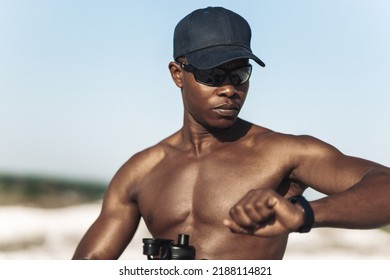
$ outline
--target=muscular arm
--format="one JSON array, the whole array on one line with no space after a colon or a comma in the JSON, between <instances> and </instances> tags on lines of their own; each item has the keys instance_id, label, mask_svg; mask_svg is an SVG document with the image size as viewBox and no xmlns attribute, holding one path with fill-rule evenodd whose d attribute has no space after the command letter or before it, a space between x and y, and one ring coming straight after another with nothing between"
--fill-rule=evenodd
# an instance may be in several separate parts
<instances>
[{"instance_id":1,"label":"muscular arm","mask_svg":"<svg viewBox=\"0 0 390 280\"><path fill-rule=\"evenodd\" d=\"M376 163L362 159L344 155L334 148L322 142L312 138L306 138L306 151L299 160L299 163L293 172L291 176L303 181L317 190L330 196L312 202L311 204L315 214L315 227L329 227L352 228L364 229L365 228L376 228L390 223L390 169L386 167Z\"/></svg>"},{"instance_id":2,"label":"muscular arm","mask_svg":"<svg viewBox=\"0 0 390 280\"><path fill-rule=\"evenodd\" d=\"M118 259L136 232L140 218L140 214L136 203L130 199L130 195L134 182L134 176L132 176L136 171L131 168L131 163L128 163L120 169L111 182L104 198L101 213L97 219L89 229L79 244L74 254L73 259Z\"/></svg>"},{"instance_id":3,"label":"muscular arm","mask_svg":"<svg viewBox=\"0 0 390 280\"><path fill-rule=\"evenodd\" d=\"M365 160L344 155L332 146L311 137L302 136L300 137L286 137L289 139L274 139L275 143L279 141L277 155L272 155L284 159L279 161L290 170L289 178L300 182L328 195L327 197L311 202L315 217L315 227L365 228L375 228L390 223L390 168ZM294 205L271 189L257 189L249 193L233 206L230 212L230 219L225 220L225 225L230 228L233 232L263 236L273 236L291 232L299 228L303 221L303 215L299 205Z\"/></svg>"}]
</instances>

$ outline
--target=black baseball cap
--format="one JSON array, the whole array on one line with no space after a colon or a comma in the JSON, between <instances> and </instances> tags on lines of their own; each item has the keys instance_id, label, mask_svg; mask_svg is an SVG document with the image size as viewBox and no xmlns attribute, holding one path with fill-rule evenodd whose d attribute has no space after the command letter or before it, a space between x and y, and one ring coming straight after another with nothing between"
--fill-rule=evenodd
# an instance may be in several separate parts
<instances>
[{"instance_id":1,"label":"black baseball cap","mask_svg":"<svg viewBox=\"0 0 390 280\"><path fill-rule=\"evenodd\" d=\"M264 62L260 60L257 56L253 54L250 46L251 34L251 30L247 21L239 15L229 10L222 7L206 7L208 8L195 10L182 19L177 25L174 32L174 59L184 56L190 64L199 69L210 69L233 60L245 58L252 59L264 68Z\"/></svg>"}]
</instances>

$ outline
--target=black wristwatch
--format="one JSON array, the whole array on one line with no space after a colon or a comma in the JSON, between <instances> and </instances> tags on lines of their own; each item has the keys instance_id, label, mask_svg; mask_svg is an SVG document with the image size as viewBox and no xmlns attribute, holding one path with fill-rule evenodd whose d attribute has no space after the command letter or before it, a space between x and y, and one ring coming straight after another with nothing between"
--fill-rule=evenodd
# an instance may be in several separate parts
<instances>
[{"instance_id":1,"label":"black wristwatch","mask_svg":"<svg viewBox=\"0 0 390 280\"><path fill-rule=\"evenodd\" d=\"M296 203L300 204L303 209L304 213L304 221L303 225L299 228L298 228L297 232L304 233L310 232L311 229L314 223L314 213L312 208L309 202L301 195L297 195L292 197L288 199L291 203L296 204Z\"/></svg>"}]
</instances>

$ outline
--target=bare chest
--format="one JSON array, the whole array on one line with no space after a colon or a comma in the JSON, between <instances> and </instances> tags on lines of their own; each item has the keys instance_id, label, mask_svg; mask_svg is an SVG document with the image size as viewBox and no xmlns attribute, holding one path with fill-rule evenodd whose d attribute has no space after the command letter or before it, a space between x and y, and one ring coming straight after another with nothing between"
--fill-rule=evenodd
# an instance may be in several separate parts
<instances>
[{"instance_id":1,"label":"bare chest","mask_svg":"<svg viewBox=\"0 0 390 280\"><path fill-rule=\"evenodd\" d=\"M167 158L152 170L147 178L142 181L137 196L138 206L147 225L152 234L161 236L174 229L178 231L189 233L205 226L213 226L221 224L222 220L228 216L230 208L250 190L257 188L282 188L283 179L285 175L282 168L275 164L270 163L268 158L253 154L240 152L242 153L216 153L203 158L191 158L179 155Z\"/></svg>"}]
</instances>

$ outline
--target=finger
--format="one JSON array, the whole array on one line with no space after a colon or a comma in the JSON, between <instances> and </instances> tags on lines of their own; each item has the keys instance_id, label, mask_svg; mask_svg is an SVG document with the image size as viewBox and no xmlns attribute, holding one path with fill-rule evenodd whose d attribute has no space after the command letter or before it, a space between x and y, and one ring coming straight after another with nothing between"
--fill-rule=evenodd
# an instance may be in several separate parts
<instances>
[{"instance_id":1,"label":"finger","mask_svg":"<svg viewBox=\"0 0 390 280\"><path fill-rule=\"evenodd\" d=\"M247 227L252 225L253 223L253 221L250 216L249 216L244 208L248 207L241 204L238 204L231 208L231 209L229 213L232 220L236 223L241 226Z\"/></svg>"},{"instance_id":2,"label":"finger","mask_svg":"<svg viewBox=\"0 0 390 280\"><path fill-rule=\"evenodd\" d=\"M246 227L256 227L257 224L264 222L274 215L273 208L277 200L274 196L270 196L271 193L260 192L259 190L248 192L235 206L231 208L230 213L230 217L236 222L240 225Z\"/></svg>"},{"instance_id":3,"label":"finger","mask_svg":"<svg viewBox=\"0 0 390 280\"><path fill-rule=\"evenodd\" d=\"M245 234L252 234L250 233L254 231L249 231L249 230L241 226L234 221L230 219L225 219L223 222L226 227L232 232L234 233Z\"/></svg>"},{"instance_id":4,"label":"finger","mask_svg":"<svg viewBox=\"0 0 390 280\"><path fill-rule=\"evenodd\" d=\"M270 199L262 199L260 200L255 197L244 207L247 216L251 219L252 223L256 225L264 222L274 215L274 213L273 204L270 204Z\"/></svg>"},{"instance_id":5,"label":"finger","mask_svg":"<svg viewBox=\"0 0 390 280\"><path fill-rule=\"evenodd\" d=\"M275 204L275 199L271 198L254 196L253 198L247 199L246 203L237 205L232 209L231 216L234 221L241 226L245 228L255 229L259 227L259 224L263 223L267 223L269 220L273 218L275 214L273 208Z\"/></svg>"},{"instance_id":6,"label":"finger","mask_svg":"<svg viewBox=\"0 0 390 280\"><path fill-rule=\"evenodd\" d=\"M248 226L252 223L252 222L251 218L247 215L245 209L243 209L249 205L254 192L250 191L239 201L231 208L229 214L232 219L237 223L241 225Z\"/></svg>"}]
</instances>

